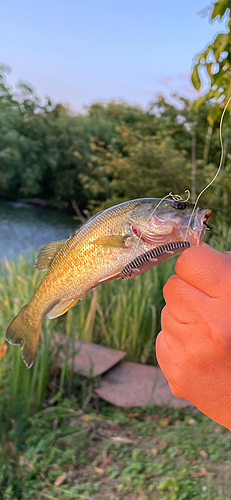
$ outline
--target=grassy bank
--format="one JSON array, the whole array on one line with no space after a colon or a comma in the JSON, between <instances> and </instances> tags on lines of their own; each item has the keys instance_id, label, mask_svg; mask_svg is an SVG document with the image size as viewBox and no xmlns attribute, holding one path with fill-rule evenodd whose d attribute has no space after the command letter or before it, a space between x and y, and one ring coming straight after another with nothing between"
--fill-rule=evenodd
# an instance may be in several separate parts
<instances>
[{"instance_id":1,"label":"grassy bank","mask_svg":"<svg viewBox=\"0 0 231 500\"><path fill-rule=\"evenodd\" d=\"M160 314L163 304L162 288L174 267L174 259L167 261L133 280L112 282L99 287L90 293L64 316L52 321L44 320L35 365L29 371L22 362L20 348L6 345L4 339L6 327L20 309L30 298L43 275L33 268L34 255L29 263L21 256L16 263L7 260L1 264L0 277L0 500L39 500L46 498L53 500L212 500L229 500L231 484L231 446L230 433L193 409L175 410L156 407L140 410L120 411L99 401L93 393L94 381L86 382L82 377L73 377L66 369L65 362L61 374L55 371L54 353L50 349L50 339L53 331L126 351L130 360L155 364L155 339L160 327ZM231 231L227 228L221 235L218 230L210 243L220 249L230 249Z\"/></svg>"},{"instance_id":2,"label":"grassy bank","mask_svg":"<svg viewBox=\"0 0 231 500\"><path fill-rule=\"evenodd\" d=\"M52 500L216 500L230 500L231 476L231 445L230 432L219 426L195 410L175 410L157 407L132 411L120 411L102 403L96 412L94 405L88 406L88 413L83 413L75 401L69 399L54 407L47 407L28 421L27 428L21 431L20 447L15 445L13 430L0 453L0 498L7 500L40 500L46 498Z\"/></svg>"},{"instance_id":3,"label":"grassy bank","mask_svg":"<svg viewBox=\"0 0 231 500\"><path fill-rule=\"evenodd\" d=\"M12 260L6 260L0 264L0 387L1 394L0 403L2 410L0 414L0 423L5 426L9 419L18 415L26 417L40 408L42 402L49 392L48 388L54 366L55 351L50 349L50 338L53 331L86 341L99 343L108 347L126 351L128 360L137 362L155 364L155 339L160 329L160 315L164 303L162 291L164 285L168 278L174 271L175 258L166 261L134 279L130 280L119 280L105 284L88 293L80 302L65 315L55 320L50 321L46 318L43 323L36 360L32 369L28 370L22 361L20 348L10 346L4 343L4 337L7 326L24 304L28 302L43 275L34 268L34 255L32 254L29 262L21 255L16 262ZM229 228L222 226L215 230L210 242L215 247L221 249L231 249L231 232ZM64 367L62 375L53 385L55 391L60 395L63 390L64 379L71 377ZM71 384L69 380L69 389Z\"/></svg>"}]
</instances>

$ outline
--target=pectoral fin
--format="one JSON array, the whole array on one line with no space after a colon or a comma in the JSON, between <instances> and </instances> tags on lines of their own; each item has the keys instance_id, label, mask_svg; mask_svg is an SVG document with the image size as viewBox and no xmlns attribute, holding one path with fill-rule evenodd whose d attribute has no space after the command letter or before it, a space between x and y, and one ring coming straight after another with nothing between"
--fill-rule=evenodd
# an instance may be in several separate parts
<instances>
[{"instance_id":1,"label":"pectoral fin","mask_svg":"<svg viewBox=\"0 0 231 500\"><path fill-rule=\"evenodd\" d=\"M58 241L52 242L42 248L41 249L35 261L35 263L34 267L38 269L39 270L46 270L50 268L51 263L60 250L65 244L67 240L60 240L62 241Z\"/></svg>"},{"instance_id":2,"label":"pectoral fin","mask_svg":"<svg viewBox=\"0 0 231 500\"><path fill-rule=\"evenodd\" d=\"M92 244L105 246L106 247L126 248L126 242L128 238L128 236L114 235L110 235L112 236L106 236L92 241Z\"/></svg>"},{"instance_id":3,"label":"pectoral fin","mask_svg":"<svg viewBox=\"0 0 231 500\"><path fill-rule=\"evenodd\" d=\"M63 301L61 301L52 308L49 313L48 316L49 319L53 319L62 315L65 313L72 307L76 304L81 297L77 297L77 298L69 300Z\"/></svg>"},{"instance_id":4,"label":"pectoral fin","mask_svg":"<svg viewBox=\"0 0 231 500\"><path fill-rule=\"evenodd\" d=\"M121 277L120 273L116 273L116 274L109 276L105 278L105 277L98 281L98 283L105 283L116 279L120 279Z\"/></svg>"}]
</instances>

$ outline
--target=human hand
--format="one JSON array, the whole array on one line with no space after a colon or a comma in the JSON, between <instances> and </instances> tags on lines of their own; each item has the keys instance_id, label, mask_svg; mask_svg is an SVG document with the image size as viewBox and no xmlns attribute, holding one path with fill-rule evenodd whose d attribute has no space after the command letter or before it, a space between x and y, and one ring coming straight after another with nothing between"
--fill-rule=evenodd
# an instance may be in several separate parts
<instances>
[{"instance_id":1,"label":"human hand","mask_svg":"<svg viewBox=\"0 0 231 500\"><path fill-rule=\"evenodd\" d=\"M231 252L219 252L205 244L186 249L178 259L175 266L176 275L170 277L164 288L164 296L166 304L162 312L162 329L157 338L156 349L158 362L169 383L172 392L178 397L188 399L201 411L220 424L231 430Z\"/></svg>"}]
</instances>

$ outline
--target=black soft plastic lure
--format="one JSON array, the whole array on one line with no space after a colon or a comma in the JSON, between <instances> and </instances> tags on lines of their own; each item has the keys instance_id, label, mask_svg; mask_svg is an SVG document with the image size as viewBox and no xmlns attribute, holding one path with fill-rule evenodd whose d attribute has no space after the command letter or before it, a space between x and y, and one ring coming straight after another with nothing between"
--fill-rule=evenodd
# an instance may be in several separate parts
<instances>
[{"instance_id":1,"label":"black soft plastic lure","mask_svg":"<svg viewBox=\"0 0 231 500\"><path fill-rule=\"evenodd\" d=\"M144 253L137 257L125 266L122 270L120 274L122 279L130 279L142 273L161 262L178 253L185 249L190 247L190 243L187 241L177 241L164 244L154 248Z\"/></svg>"}]
</instances>

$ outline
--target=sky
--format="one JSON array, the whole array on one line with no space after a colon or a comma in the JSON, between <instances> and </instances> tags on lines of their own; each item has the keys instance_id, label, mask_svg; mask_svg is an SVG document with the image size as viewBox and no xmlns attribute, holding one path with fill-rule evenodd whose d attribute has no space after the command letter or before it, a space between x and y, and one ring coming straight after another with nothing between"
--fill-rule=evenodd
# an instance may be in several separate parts
<instances>
[{"instance_id":1,"label":"sky","mask_svg":"<svg viewBox=\"0 0 231 500\"><path fill-rule=\"evenodd\" d=\"M1 4L0 33L0 62L10 66L13 70L7 79L12 86L21 81L25 81L32 85L40 97L49 96L53 101L68 104L73 111L81 111L95 101L122 100L145 107L160 93L168 98L173 92L192 98L199 96L190 83L190 73L193 57L204 48L217 32L225 31L224 23L216 21L211 24L208 19L196 14L207 6L206 0L42 0L8 0Z\"/></svg>"}]
</instances>

